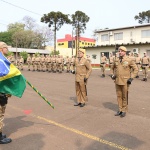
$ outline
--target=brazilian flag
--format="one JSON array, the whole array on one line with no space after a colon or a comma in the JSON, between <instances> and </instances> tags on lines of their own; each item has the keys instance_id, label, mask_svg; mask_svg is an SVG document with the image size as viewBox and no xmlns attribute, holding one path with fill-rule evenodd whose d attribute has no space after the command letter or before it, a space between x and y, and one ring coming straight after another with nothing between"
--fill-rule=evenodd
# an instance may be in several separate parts
<instances>
[{"instance_id":1,"label":"brazilian flag","mask_svg":"<svg viewBox=\"0 0 150 150\"><path fill-rule=\"evenodd\" d=\"M0 91L1 93L10 94L18 97L22 97L23 94L26 87L26 80L19 70L12 64L9 61L0 51Z\"/></svg>"}]
</instances>

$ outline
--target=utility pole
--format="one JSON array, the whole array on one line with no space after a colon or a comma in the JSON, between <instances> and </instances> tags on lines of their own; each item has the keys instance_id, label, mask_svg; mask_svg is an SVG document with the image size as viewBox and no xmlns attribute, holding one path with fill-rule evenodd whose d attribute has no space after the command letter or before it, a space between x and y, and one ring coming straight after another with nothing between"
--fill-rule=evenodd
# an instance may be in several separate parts
<instances>
[{"instance_id":1,"label":"utility pole","mask_svg":"<svg viewBox=\"0 0 150 150\"><path fill-rule=\"evenodd\" d=\"M72 57L73 55L73 50L74 46L73 41L73 28L72 31Z\"/></svg>"},{"instance_id":2,"label":"utility pole","mask_svg":"<svg viewBox=\"0 0 150 150\"><path fill-rule=\"evenodd\" d=\"M76 42L75 46L76 48L76 58L77 56L78 48L77 39L78 41L78 36L77 27L76 30L76 40L75 38Z\"/></svg>"},{"instance_id":3,"label":"utility pole","mask_svg":"<svg viewBox=\"0 0 150 150\"><path fill-rule=\"evenodd\" d=\"M16 40L16 64L17 66L17 61L18 57L17 54L18 56L17 51L17 37Z\"/></svg>"}]
</instances>

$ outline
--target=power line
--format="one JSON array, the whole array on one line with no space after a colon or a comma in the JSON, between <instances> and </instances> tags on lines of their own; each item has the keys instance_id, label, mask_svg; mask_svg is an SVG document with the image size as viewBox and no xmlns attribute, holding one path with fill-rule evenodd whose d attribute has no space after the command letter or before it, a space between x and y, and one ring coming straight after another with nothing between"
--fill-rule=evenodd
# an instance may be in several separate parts
<instances>
[{"instance_id":1,"label":"power line","mask_svg":"<svg viewBox=\"0 0 150 150\"><path fill-rule=\"evenodd\" d=\"M0 0L3 2L13 6L24 10L37 15L39 16L43 16L39 14L32 11L28 10L24 8L13 4L5 1L4 0Z\"/></svg>"}]
</instances>

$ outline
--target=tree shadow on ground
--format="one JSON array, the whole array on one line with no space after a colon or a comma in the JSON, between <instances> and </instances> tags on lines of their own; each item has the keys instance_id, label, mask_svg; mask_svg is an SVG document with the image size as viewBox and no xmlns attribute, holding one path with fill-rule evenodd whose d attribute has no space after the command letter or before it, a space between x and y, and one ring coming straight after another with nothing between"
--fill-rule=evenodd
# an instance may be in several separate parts
<instances>
[{"instance_id":1,"label":"tree shadow on ground","mask_svg":"<svg viewBox=\"0 0 150 150\"><path fill-rule=\"evenodd\" d=\"M112 110L116 112L118 109L118 105L111 102L106 102L102 104L104 105L103 106L108 109Z\"/></svg>"},{"instance_id":2,"label":"tree shadow on ground","mask_svg":"<svg viewBox=\"0 0 150 150\"><path fill-rule=\"evenodd\" d=\"M44 142L42 141L43 135L41 134L29 134L31 135L27 135L13 140L11 143L7 144L1 144L1 148L0 149L3 150L42 150L43 146L44 146Z\"/></svg>"},{"instance_id":3,"label":"tree shadow on ground","mask_svg":"<svg viewBox=\"0 0 150 150\"><path fill-rule=\"evenodd\" d=\"M144 142L140 140L139 140L135 137L130 135L116 132L111 132L107 134L102 137L101 138L101 139L111 142L115 144L117 144L115 148L114 146L113 148L113 145L110 145L106 143L107 144L104 144L100 142L95 142L91 145L83 149L90 150L117 150L120 148L117 148L117 146L118 145L122 146L122 148L124 147L128 149L138 149L139 146L143 144L144 144Z\"/></svg>"}]
</instances>

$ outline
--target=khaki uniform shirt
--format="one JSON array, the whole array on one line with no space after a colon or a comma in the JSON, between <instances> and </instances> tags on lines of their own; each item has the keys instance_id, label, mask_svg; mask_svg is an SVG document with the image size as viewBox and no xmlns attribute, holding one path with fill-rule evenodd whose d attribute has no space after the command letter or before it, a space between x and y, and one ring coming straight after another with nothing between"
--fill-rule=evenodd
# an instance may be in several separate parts
<instances>
[{"instance_id":1,"label":"khaki uniform shirt","mask_svg":"<svg viewBox=\"0 0 150 150\"><path fill-rule=\"evenodd\" d=\"M105 63L106 65L107 60L106 56L101 56L101 63Z\"/></svg>"},{"instance_id":2,"label":"khaki uniform shirt","mask_svg":"<svg viewBox=\"0 0 150 150\"><path fill-rule=\"evenodd\" d=\"M135 62L136 64L140 64L141 60L140 56L139 56L135 58Z\"/></svg>"},{"instance_id":3,"label":"khaki uniform shirt","mask_svg":"<svg viewBox=\"0 0 150 150\"><path fill-rule=\"evenodd\" d=\"M138 73L138 69L137 66L134 61L129 58L130 57L124 56L122 60L122 62L120 62L119 58L115 58L117 59L115 60L112 67L114 71L114 75L116 76L115 83L118 85L125 85L127 84L127 80L130 78L132 78L136 77L137 73ZM131 67L133 70L132 75L131 72Z\"/></svg>"},{"instance_id":4,"label":"khaki uniform shirt","mask_svg":"<svg viewBox=\"0 0 150 150\"><path fill-rule=\"evenodd\" d=\"M29 57L31 56L27 57L27 62L31 62L31 57Z\"/></svg>"},{"instance_id":5,"label":"khaki uniform shirt","mask_svg":"<svg viewBox=\"0 0 150 150\"><path fill-rule=\"evenodd\" d=\"M114 56L110 56L109 59L109 63L112 64L114 60Z\"/></svg>"},{"instance_id":6,"label":"khaki uniform shirt","mask_svg":"<svg viewBox=\"0 0 150 150\"><path fill-rule=\"evenodd\" d=\"M143 57L141 62L143 63L141 64L144 64L147 65L145 64L149 65L150 61L149 57L147 56L145 57Z\"/></svg>"},{"instance_id":7,"label":"khaki uniform shirt","mask_svg":"<svg viewBox=\"0 0 150 150\"><path fill-rule=\"evenodd\" d=\"M33 55L32 60L33 63L34 61L35 63L36 59Z\"/></svg>"},{"instance_id":8,"label":"khaki uniform shirt","mask_svg":"<svg viewBox=\"0 0 150 150\"><path fill-rule=\"evenodd\" d=\"M22 58L20 58L19 62L22 63L24 63L24 59Z\"/></svg>"},{"instance_id":9,"label":"khaki uniform shirt","mask_svg":"<svg viewBox=\"0 0 150 150\"><path fill-rule=\"evenodd\" d=\"M91 64L88 62L86 58L82 57L80 61L79 62L79 58L76 58L75 61L75 65L76 69L75 78L76 82L84 82L84 78L89 78L90 74L91 74L92 70Z\"/></svg>"},{"instance_id":10,"label":"khaki uniform shirt","mask_svg":"<svg viewBox=\"0 0 150 150\"><path fill-rule=\"evenodd\" d=\"M62 64L63 63L63 59L61 58L57 58L57 63L61 63Z\"/></svg>"}]
</instances>

